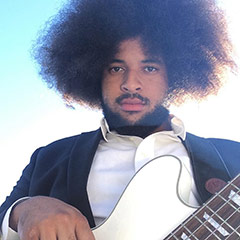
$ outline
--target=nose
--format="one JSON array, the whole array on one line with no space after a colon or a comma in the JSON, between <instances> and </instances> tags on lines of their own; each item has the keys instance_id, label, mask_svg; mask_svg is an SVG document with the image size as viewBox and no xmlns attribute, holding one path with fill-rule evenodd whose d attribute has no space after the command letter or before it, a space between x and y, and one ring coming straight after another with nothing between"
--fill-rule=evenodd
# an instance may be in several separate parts
<instances>
[{"instance_id":1,"label":"nose","mask_svg":"<svg viewBox=\"0 0 240 240\"><path fill-rule=\"evenodd\" d=\"M129 71L124 77L123 81L120 87L123 92L134 93L138 92L142 90L142 83L139 76L138 75L136 71Z\"/></svg>"}]
</instances>

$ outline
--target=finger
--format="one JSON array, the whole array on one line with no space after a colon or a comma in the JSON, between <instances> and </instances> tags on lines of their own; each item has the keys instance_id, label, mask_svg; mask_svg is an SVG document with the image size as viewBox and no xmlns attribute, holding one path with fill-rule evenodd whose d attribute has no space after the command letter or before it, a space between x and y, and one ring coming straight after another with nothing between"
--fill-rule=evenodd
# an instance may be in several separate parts
<instances>
[{"instance_id":1,"label":"finger","mask_svg":"<svg viewBox=\"0 0 240 240\"><path fill-rule=\"evenodd\" d=\"M22 240L39 240L40 238L39 232L35 229L29 229L28 231L24 230L22 230L18 231L19 238Z\"/></svg>"},{"instance_id":2,"label":"finger","mask_svg":"<svg viewBox=\"0 0 240 240\"><path fill-rule=\"evenodd\" d=\"M57 240L57 235L55 229L45 228L41 230L40 235L40 236L39 240Z\"/></svg>"},{"instance_id":3,"label":"finger","mask_svg":"<svg viewBox=\"0 0 240 240\"><path fill-rule=\"evenodd\" d=\"M57 240L77 240L76 233L75 235L75 230L73 226L66 226L64 227L58 228L57 236Z\"/></svg>"},{"instance_id":4,"label":"finger","mask_svg":"<svg viewBox=\"0 0 240 240\"><path fill-rule=\"evenodd\" d=\"M90 227L86 221L85 223L79 224L77 225L75 230L76 238L78 240L95 240L94 236L90 228Z\"/></svg>"},{"instance_id":5,"label":"finger","mask_svg":"<svg viewBox=\"0 0 240 240\"><path fill-rule=\"evenodd\" d=\"M58 233L57 238L57 240L77 240L77 238L75 234L75 232L70 232L72 233L68 232L60 232L62 233Z\"/></svg>"}]
</instances>

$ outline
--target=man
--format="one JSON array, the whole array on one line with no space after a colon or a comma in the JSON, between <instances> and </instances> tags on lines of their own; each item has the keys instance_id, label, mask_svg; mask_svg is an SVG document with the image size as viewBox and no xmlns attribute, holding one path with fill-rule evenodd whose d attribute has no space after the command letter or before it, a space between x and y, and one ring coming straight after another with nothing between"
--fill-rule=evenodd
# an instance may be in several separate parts
<instances>
[{"instance_id":1,"label":"man","mask_svg":"<svg viewBox=\"0 0 240 240\"><path fill-rule=\"evenodd\" d=\"M208 186L209 180L215 179L222 184L240 173L240 143L218 139L205 139L186 133L182 122L168 112L168 108L171 103L181 103L187 95L200 99L218 90L221 84L221 75L226 67L234 68L235 64L231 58L231 45L227 36L223 13L216 6L214 1L200 0L193 1L185 0L117 0L76 0L70 2L51 22L50 26L39 40L35 55L41 66L41 75L65 97L94 108L103 108L104 117L99 130L60 140L35 151L21 178L11 194L1 206L1 216L3 238L14 238L18 235L22 239L95 239L90 228L97 225L109 216L123 191L135 172L155 157L169 154L179 158L186 169L191 173L192 185L185 188L189 188L189 204L200 205L210 197L212 191Z\"/></svg>"}]
</instances>

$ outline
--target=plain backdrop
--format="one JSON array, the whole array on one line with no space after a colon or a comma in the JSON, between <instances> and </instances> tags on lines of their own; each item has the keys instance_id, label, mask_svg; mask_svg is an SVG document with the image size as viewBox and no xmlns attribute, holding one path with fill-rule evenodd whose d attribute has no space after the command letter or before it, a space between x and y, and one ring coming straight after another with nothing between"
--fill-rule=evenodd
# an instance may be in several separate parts
<instances>
[{"instance_id":1,"label":"plain backdrop","mask_svg":"<svg viewBox=\"0 0 240 240\"><path fill-rule=\"evenodd\" d=\"M0 202L2 202L9 193L21 174L22 170L29 161L31 154L37 147L45 145L57 139L67 136L78 134L82 132L98 128L101 116L100 112L78 107L74 110L71 108L66 107L60 96L53 91L48 89L46 85L41 80L37 73L37 68L30 55L30 50L33 42L37 35L39 29L44 26L45 21L57 11L64 1L58 0L42 0L38 1L28 0L10 0L6 1L0 0L0 79L1 83L0 92L0 193ZM214 96L201 103L189 102L183 106L179 107L173 107L170 111L183 120L188 131L206 137L218 137L231 139L240 141L240 128L239 124L240 120L239 108L240 98L240 86L239 75L235 75L229 74L227 84L220 92L218 96ZM233 40L236 46L236 52L239 53L240 45L239 24L240 20L239 13L240 8L236 0L223 1L229 17L229 26Z\"/></svg>"}]
</instances>

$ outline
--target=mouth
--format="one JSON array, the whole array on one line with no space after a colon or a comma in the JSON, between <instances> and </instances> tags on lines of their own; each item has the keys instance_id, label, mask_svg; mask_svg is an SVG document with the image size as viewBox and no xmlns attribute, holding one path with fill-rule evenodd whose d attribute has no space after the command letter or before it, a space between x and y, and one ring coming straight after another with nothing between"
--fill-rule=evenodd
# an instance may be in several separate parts
<instances>
[{"instance_id":1,"label":"mouth","mask_svg":"<svg viewBox=\"0 0 240 240\"><path fill-rule=\"evenodd\" d=\"M126 98L124 99L119 103L122 110L126 112L141 112L144 108L146 106L146 102L143 100L137 99L139 98Z\"/></svg>"}]
</instances>

